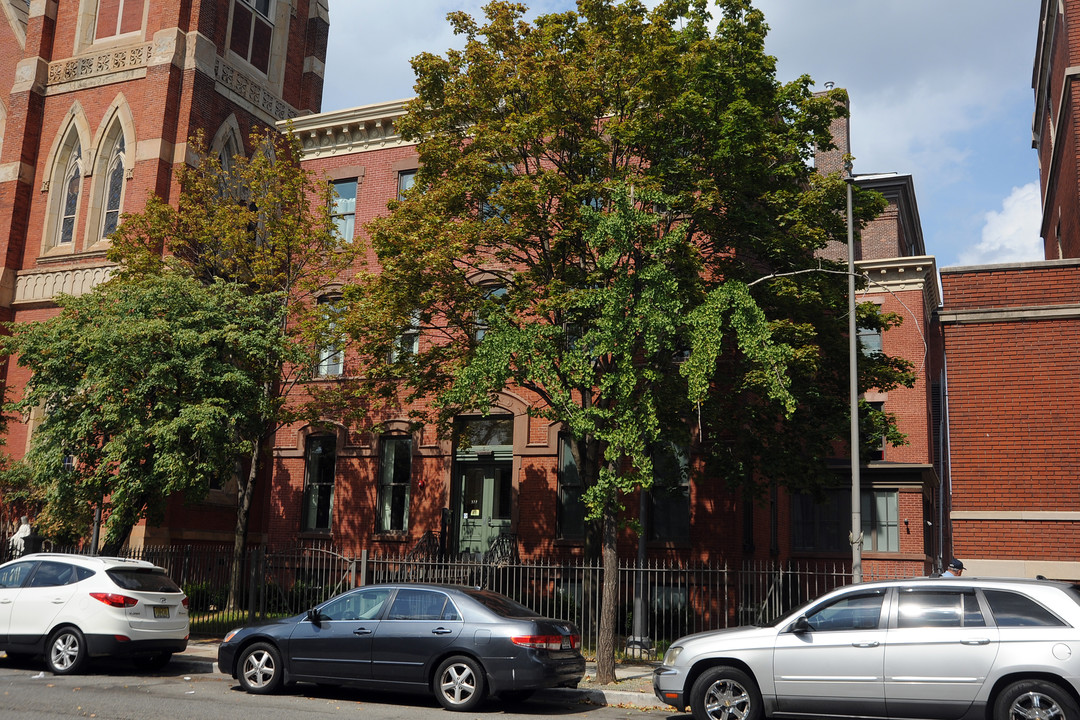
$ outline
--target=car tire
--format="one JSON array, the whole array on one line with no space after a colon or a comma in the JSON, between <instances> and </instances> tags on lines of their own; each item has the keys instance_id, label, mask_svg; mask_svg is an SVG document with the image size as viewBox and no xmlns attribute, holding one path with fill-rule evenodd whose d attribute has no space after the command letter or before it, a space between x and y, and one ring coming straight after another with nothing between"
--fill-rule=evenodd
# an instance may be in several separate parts
<instances>
[{"instance_id":1,"label":"car tire","mask_svg":"<svg viewBox=\"0 0 1080 720\"><path fill-rule=\"evenodd\" d=\"M440 664L434 676L433 687L437 700L445 710L466 712L473 710L483 701L485 693L485 681L483 671L479 664L471 658L464 656L454 656L447 659Z\"/></svg>"},{"instance_id":2,"label":"car tire","mask_svg":"<svg viewBox=\"0 0 1080 720\"><path fill-rule=\"evenodd\" d=\"M718 666L706 670L693 684L689 698L690 706L695 720L761 720L764 716L762 699L756 683L748 674L737 668L726 666Z\"/></svg>"},{"instance_id":3,"label":"car tire","mask_svg":"<svg viewBox=\"0 0 1080 720\"><path fill-rule=\"evenodd\" d=\"M63 627L54 632L49 638L46 644L44 656L47 667L54 675L65 675L74 674L80 671L84 665L87 657L86 641L83 635L76 627Z\"/></svg>"},{"instance_id":4,"label":"car tire","mask_svg":"<svg viewBox=\"0 0 1080 720\"><path fill-rule=\"evenodd\" d=\"M1070 694L1051 682L1040 680L1023 680L1011 684L999 693L994 703L993 716L994 720L1023 720L1034 717L1062 717L1068 719L1080 717L1080 707Z\"/></svg>"},{"instance_id":5,"label":"car tire","mask_svg":"<svg viewBox=\"0 0 1080 720\"><path fill-rule=\"evenodd\" d=\"M246 648L239 657L237 666L238 670L237 677L242 688L247 692L254 694L270 694L276 692L282 685L284 670L280 653L276 647L268 643L256 643Z\"/></svg>"},{"instance_id":6,"label":"car tire","mask_svg":"<svg viewBox=\"0 0 1080 720\"><path fill-rule=\"evenodd\" d=\"M507 704L518 704L523 703L529 699L534 695L535 691L530 689L531 690L517 690L505 691L498 694L498 698L503 702Z\"/></svg>"}]
</instances>

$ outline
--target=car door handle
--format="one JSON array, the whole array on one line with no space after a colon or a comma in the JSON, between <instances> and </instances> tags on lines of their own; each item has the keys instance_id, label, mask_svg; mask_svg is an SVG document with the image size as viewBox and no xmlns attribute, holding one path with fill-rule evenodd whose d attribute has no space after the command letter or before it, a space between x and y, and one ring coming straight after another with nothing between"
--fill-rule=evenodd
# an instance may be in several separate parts
<instances>
[{"instance_id":1,"label":"car door handle","mask_svg":"<svg viewBox=\"0 0 1080 720\"><path fill-rule=\"evenodd\" d=\"M872 642L852 643L852 647L865 648L873 648L879 646L880 642L874 641Z\"/></svg>"},{"instance_id":2,"label":"car door handle","mask_svg":"<svg viewBox=\"0 0 1080 720\"><path fill-rule=\"evenodd\" d=\"M988 645L991 641L987 638L982 638L978 639L974 639L966 640L961 641L962 644L975 646L982 645Z\"/></svg>"},{"instance_id":3,"label":"car door handle","mask_svg":"<svg viewBox=\"0 0 1080 720\"><path fill-rule=\"evenodd\" d=\"M365 627L360 627L353 631L353 635L368 635L372 634L372 630L368 629Z\"/></svg>"},{"instance_id":4,"label":"car door handle","mask_svg":"<svg viewBox=\"0 0 1080 720\"><path fill-rule=\"evenodd\" d=\"M55 598L51 601L52 603L53 604L63 604L67 601L63 598Z\"/></svg>"},{"instance_id":5,"label":"car door handle","mask_svg":"<svg viewBox=\"0 0 1080 720\"><path fill-rule=\"evenodd\" d=\"M432 633L437 635L448 634L452 633L453 631L440 626L440 627L433 629Z\"/></svg>"}]
</instances>

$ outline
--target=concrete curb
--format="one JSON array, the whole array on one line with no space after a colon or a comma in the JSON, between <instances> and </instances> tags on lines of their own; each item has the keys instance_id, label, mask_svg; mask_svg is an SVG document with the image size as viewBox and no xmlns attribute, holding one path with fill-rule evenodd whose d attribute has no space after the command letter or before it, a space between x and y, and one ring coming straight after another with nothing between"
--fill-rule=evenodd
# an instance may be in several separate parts
<instances>
[{"instance_id":1,"label":"concrete curb","mask_svg":"<svg viewBox=\"0 0 1080 720\"><path fill-rule=\"evenodd\" d=\"M551 688L537 691L534 697L546 702L557 703L585 704L599 706L607 706L630 707L644 709L671 709L669 705L661 702L653 695L642 692L618 691L578 687L580 688ZM213 658L204 653L192 652L190 647L187 652L175 655L169 665L179 668L187 665L197 673L221 672Z\"/></svg>"}]
</instances>

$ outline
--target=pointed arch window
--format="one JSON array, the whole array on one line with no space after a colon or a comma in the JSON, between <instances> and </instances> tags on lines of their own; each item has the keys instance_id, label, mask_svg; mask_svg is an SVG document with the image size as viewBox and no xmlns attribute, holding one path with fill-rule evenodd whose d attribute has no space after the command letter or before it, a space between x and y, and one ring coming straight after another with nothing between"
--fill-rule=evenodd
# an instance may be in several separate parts
<instances>
[{"instance_id":1,"label":"pointed arch window","mask_svg":"<svg viewBox=\"0 0 1080 720\"><path fill-rule=\"evenodd\" d=\"M118 227L123 195L125 171L124 163L125 155L125 145L122 133L115 142L107 168L104 209L105 209L102 231L101 235L102 239L108 238Z\"/></svg>"},{"instance_id":2,"label":"pointed arch window","mask_svg":"<svg viewBox=\"0 0 1080 720\"><path fill-rule=\"evenodd\" d=\"M64 174L62 190L63 194L58 242L60 244L70 244L74 241L75 226L83 174L82 169L81 146L77 140L71 151Z\"/></svg>"}]
</instances>

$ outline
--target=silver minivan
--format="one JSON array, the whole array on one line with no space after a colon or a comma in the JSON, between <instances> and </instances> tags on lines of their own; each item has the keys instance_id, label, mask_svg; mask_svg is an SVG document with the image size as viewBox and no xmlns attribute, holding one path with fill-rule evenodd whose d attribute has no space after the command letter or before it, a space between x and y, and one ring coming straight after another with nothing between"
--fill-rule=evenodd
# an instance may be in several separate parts
<instances>
[{"instance_id":1,"label":"silver minivan","mask_svg":"<svg viewBox=\"0 0 1080 720\"><path fill-rule=\"evenodd\" d=\"M765 625L706 632L682 637L671 646L652 678L658 699L681 710L689 706L697 720L738 720L815 715L950 720L1080 720L1080 586L1036 579L965 578L921 578L856 584L835 590Z\"/></svg>"}]
</instances>

